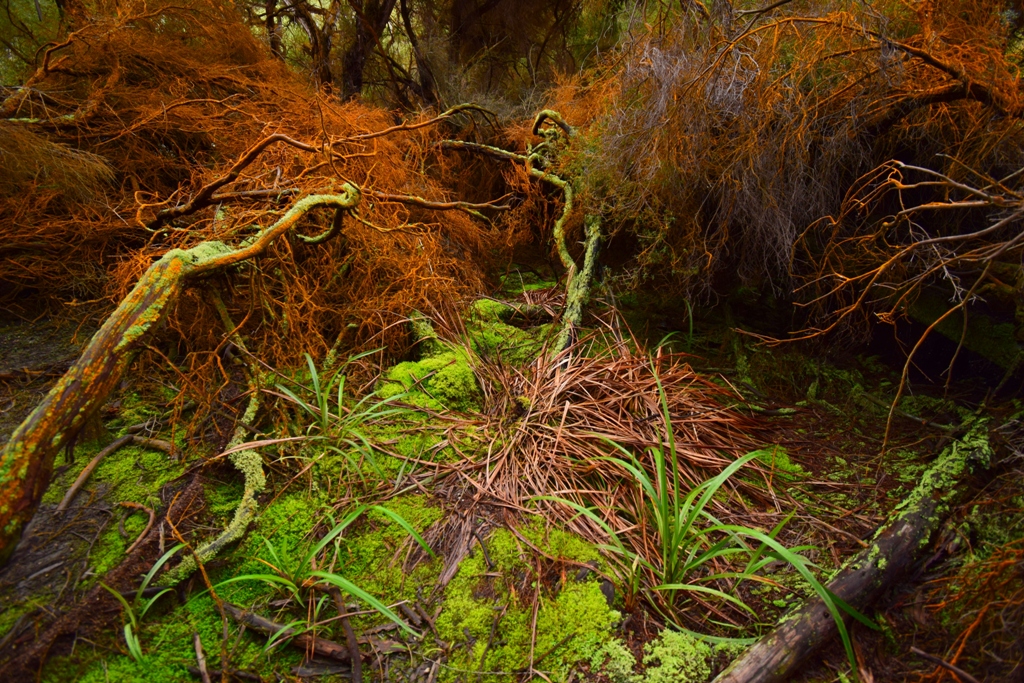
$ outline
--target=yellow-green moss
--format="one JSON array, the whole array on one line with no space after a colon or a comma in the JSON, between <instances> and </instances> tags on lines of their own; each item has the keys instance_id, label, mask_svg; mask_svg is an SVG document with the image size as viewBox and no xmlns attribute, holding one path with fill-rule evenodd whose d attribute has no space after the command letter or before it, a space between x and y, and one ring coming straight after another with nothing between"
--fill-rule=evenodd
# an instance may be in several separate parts
<instances>
[{"instance_id":1,"label":"yellow-green moss","mask_svg":"<svg viewBox=\"0 0 1024 683\"><path fill-rule=\"evenodd\" d=\"M809 474L804 468L790 459L785 448L778 445L756 451L757 459L767 467L776 476L787 481L797 480L805 477Z\"/></svg>"},{"instance_id":2,"label":"yellow-green moss","mask_svg":"<svg viewBox=\"0 0 1024 683\"><path fill-rule=\"evenodd\" d=\"M646 668L645 683L703 683L711 673L708 661L712 655L711 646L685 633L665 630L655 640L645 644L643 661Z\"/></svg>"},{"instance_id":3,"label":"yellow-green moss","mask_svg":"<svg viewBox=\"0 0 1024 683\"><path fill-rule=\"evenodd\" d=\"M377 393L383 399L405 393L404 402L434 410L449 409L463 411L478 409L482 397L473 371L464 352L460 350L451 350L419 360L400 363L388 371Z\"/></svg>"},{"instance_id":4,"label":"yellow-green moss","mask_svg":"<svg viewBox=\"0 0 1024 683\"><path fill-rule=\"evenodd\" d=\"M459 670L489 672L488 680L510 681L516 678L508 673L528 667L532 637L532 603L536 585L522 589L521 582L533 573L531 553L510 531L498 529L485 540L494 568L489 568L479 548L462 562L458 572L446 588L443 609L436 623L440 638L455 645L448 667L442 671L441 680L455 680ZM595 576L577 583L574 570L567 573L567 580L554 591L550 585L540 589L533 654L535 658L547 655L539 667L554 681L565 681L573 664L593 657L608 639L620 615L608 606ZM598 553L593 547L568 533L557 530L546 530L538 523L526 527L523 534L551 556L581 562L594 560Z\"/></svg>"},{"instance_id":5,"label":"yellow-green moss","mask_svg":"<svg viewBox=\"0 0 1024 683\"><path fill-rule=\"evenodd\" d=\"M522 365L536 357L542 348L546 339L552 332L552 327L549 323L529 329L522 329L506 323L517 313L509 304L489 299L479 299L471 307L467 327L473 349L482 356L498 356L507 362L516 365Z\"/></svg>"}]
</instances>

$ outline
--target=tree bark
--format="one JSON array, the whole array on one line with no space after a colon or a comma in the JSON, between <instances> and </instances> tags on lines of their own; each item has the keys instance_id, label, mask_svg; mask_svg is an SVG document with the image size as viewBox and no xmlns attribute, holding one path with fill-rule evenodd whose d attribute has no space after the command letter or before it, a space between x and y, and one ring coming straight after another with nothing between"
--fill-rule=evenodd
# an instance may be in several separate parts
<instances>
[{"instance_id":1,"label":"tree bark","mask_svg":"<svg viewBox=\"0 0 1024 683\"><path fill-rule=\"evenodd\" d=\"M389 20L394 8L396 0L364 0L360 2L348 0L356 14L356 28L353 41L345 52L342 62L343 70L340 96L342 100L348 100L360 94L363 87L366 62L372 50L378 43L381 35Z\"/></svg>"},{"instance_id":2,"label":"tree bark","mask_svg":"<svg viewBox=\"0 0 1024 683\"><path fill-rule=\"evenodd\" d=\"M81 356L16 430L0 454L0 565L6 563L27 525L31 520L50 481L55 455L101 407L151 333L165 317L188 280L239 263L263 253L274 239L290 229L308 212L319 207L332 207L340 211L350 210L358 204L361 194L354 186L346 184L341 195L312 195L300 200L278 221L236 248L217 242L207 242L187 250L173 249L152 265L92 339Z\"/></svg>"},{"instance_id":3,"label":"tree bark","mask_svg":"<svg viewBox=\"0 0 1024 683\"><path fill-rule=\"evenodd\" d=\"M400 0L400 10L404 27L412 49L419 81L418 86L418 93L425 107L431 107L437 105L439 100L437 90L436 82L429 64L425 56L422 52L412 24L411 13L409 4L411 0Z\"/></svg>"},{"instance_id":4,"label":"tree bark","mask_svg":"<svg viewBox=\"0 0 1024 683\"><path fill-rule=\"evenodd\" d=\"M921 482L899 506L868 547L848 562L828 586L829 590L858 611L862 611L909 572L923 552L928 549L931 538L965 490L964 479L974 469L988 468L990 452L984 424L977 424L964 438L948 447L922 478ZM837 633L836 623L822 600L816 597L782 618L774 630L752 646L715 679L712 683L776 683L788 679L804 661L821 646L831 641Z\"/></svg>"}]
</instances>

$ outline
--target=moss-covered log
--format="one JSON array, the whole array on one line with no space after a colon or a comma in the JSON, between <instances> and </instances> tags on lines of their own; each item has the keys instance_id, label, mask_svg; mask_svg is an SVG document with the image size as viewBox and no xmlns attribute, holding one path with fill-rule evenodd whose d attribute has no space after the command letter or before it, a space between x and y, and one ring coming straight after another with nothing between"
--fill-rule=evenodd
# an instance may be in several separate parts
<instances>
[{"instance_id":1,"label":"moss-covered log","mask_svg":"<svg viewBox=\"0 0 1024 683\"><path fill-rule=\"evenodd\" d=\"M867 547L844 566L828 587L831 592L859 611L865 610L886 590L906 575L929 546L931 538L965 490L964 479L973 470L989 466L990 452L985 425L980 422L961 440L947 447L911 493L897 508ZM836 638L837 625L821 598L813 598L783 617L772 632L756 643L715 679L712 683L773 683L786 680L795 673L797 667L821 646Z\"/></svg>"},{"instance_id":2,"label":"moss-covered log","mask_svg":"<svg viewBox=\"0 0 1024 683\"><path fill-rule=\"evenodd\" d=\"M26 526L32 518L50 481L55 455L100 408L151 333L168 312L189 280L226 268L262 254L275 239L291 229L308 212L321 207L332 207L341 212L353 209L360 200L359 189L347 183L339 194L311 195L299 200L276 222L235 248L220 242L206 242L186 250L171 250L149 267L133 289L93 337L81 356L16 430L0 454L0 564L6 563Z\"/></svg>"}]
</instances>

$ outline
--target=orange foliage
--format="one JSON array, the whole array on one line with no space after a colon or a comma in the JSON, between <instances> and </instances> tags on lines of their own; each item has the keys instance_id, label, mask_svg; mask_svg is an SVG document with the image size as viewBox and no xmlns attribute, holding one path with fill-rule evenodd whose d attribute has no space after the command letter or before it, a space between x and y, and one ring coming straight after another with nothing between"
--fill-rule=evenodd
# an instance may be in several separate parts
<instances>
[{"instance_id":1,"label":"orange foliage","mask_svg":"<svg viewBox=\"0 0 1024 683\"><path fill-rule=\"evenodd\" d=\"M214 239L236 244L273 220L299 195L329 191L347 179L365 191L359 220L346 219L340 235L324 244L308 245L295 238L279 240L263 258L210 285L222 290L234 321L267 363L291 363L307 351L320 356L338 341L353 346L370 343L400 349L405 333L394 323L414 308L451 306L463 294L480 289L485 269L509 242L493 227L457 211L438 211L372 199L372 191L443 201L453 197L441 180L448 170L431 148L440 135L437 125L360 138L396 124L387 112L357 103L338 104L317 94L266 50L228 5L210 0L102 5L61 44L46 49L41 68L0 106L0 114L23 139L39 141L37 158L25 157L31 173L13 188L0 187L0 211L12 217L0 261L0 301L28 312L44 304L57 313L85 301L96 314L110 309L158 254ZM213 350L225 334L206 293L196 288L183 297L169 325L177 332L173 353ZM157 219L161 211L186 205L202 186L217 178L259 140L280 133L302 144L273 143L242 169L237 179L216 191L211 205L170 220ZM111 170L84 179L58 177L51 157L58 153ZM305 234L323 233L333 216L314 216Z\"/></svg>"},{"instance_id":2,"label":"orange foliage","mask_svg":"<svg viewBox=\"0 0 1024 683\"><path fill-rule=\"evenodd\" d=\"M926 2L858 3L785 2L771 11L688 12L669 20L611 57L605 71L587 81L580 79L555 91L551 105L582 130L587 142L564 165L577 169L610 219L606 224L632 249L633 281L675 279L692 297L729 291L740 281L788 293L792 276L816 271L818 254L802 254L812 262L791 263L792 246L806 227L822 216L836 214L847 192L862 174L893 157L931 167L954 178L964 178L970 166L995 177L1016 169L1024 147L1020 116L1024 109L1015 55L1020 43L1004 18L1005 3L993 1L937 0ZM958 229L943 223L937 230Z\"/></svg>"}]
</instances>

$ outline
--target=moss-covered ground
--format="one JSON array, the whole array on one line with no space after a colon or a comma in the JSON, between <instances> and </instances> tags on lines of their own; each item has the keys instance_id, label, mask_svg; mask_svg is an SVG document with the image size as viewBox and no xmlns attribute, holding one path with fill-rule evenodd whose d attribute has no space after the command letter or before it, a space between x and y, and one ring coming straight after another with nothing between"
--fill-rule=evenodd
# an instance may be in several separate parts
<instances>
[{"instance_id":1,"label":"moss-covered ground","mask_svg":"<svg viewBox=\"0 0 1024 683\"><path fill-rule=\"evenodd\" d=\"M269 483L245 537L204 566L206 578L197 575L155 602L136 627L143 657L132 657L124 637L125 610L51 654L41 672L42 681L195 681L194 635L198 634L212 670L227 667L264 680L349 680L349 671L307 661L301 648L223 618L219 601L243 607L275 622L344 644L347 636L332 599L311 572L323 571L356 588L342 592L353 630L360 640L364 679L442 682L547 680L557 683L586 680L615 683L699 683L711 679L743 646L720 636L754 637L809 594L809 585L781 562L767 566L762 581L745 584L735 592L756 614L739 630L724 628L713 614L706 619L710 641L676 629L629 586L620 559L543 515L495 515L457 543L443 534L456 527L467 495L434 484L432 468L482 456L487 447L474 420L487 403L478 364L492 361L520 367L542 352L556 328L542 307L552 283L531 274L512 273L497 299L480 299L467 308L460 334L437 334L424 317L417 320L418 354L384 369L363 406L346 393L349 422L324 431L313 416L293 406L279 413L287 418L282 435L308 439L267 447L263 457ZM787 517L779 538L814 562L816 575L826 580L918 482L936 454L973 415L967 401L917 390L904 393L884 457L878 455L899 372L873 355L828 361L796 349L757 346L714 321L646 311L647 337L677 330L670 342L708 376L737 391L734 409L756 416L762 424L756 470L740 475L747 484L763 487L769 507L741 497L717 496L716 501L741 500L750 523L765 531ZM40 618L60 594L65 603L83 595L117 565L147 522L145 513L116 505L126 501L161 510L170 489L202 465L202 457L179 430L158 433L188 455L181 461L142 446L126 446L102 461L72 505L81 542L67 547L70 588L56 571L5 589L0 628L25 641L25 624ZM913 665L892 663L915 630L938 644L942 630L958 635L981 607L967 591L1024 556L1024 492L1018 480L1003 474L997 481L998 501L982 496L954 512L934 555L948 580L913 594L897 593L872 617L882 630L858 635L867 666L898 680ZM78 445L74 462L59 465L42 503L50 511L95 452L130 426L162 416L167 395L127 388L106 423L107 437ZM204 501L184 530L192 542L211 537L231 520L243 490L240 475L221 460L202 466ZM850 675L841 648L801 674L803 680L836 680ZM315 405L306 369L290 374L291 386ZM329 530L346 521L348 527L321 551L309 554ZM1018 578L1005 574L1006 589L1013 600L1024 597ZM366 598L385 604L409 629L399 628ZM358 413L379 401L389 402L386 416Z\"/></svg>"}]
</instances>

